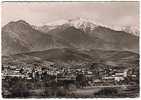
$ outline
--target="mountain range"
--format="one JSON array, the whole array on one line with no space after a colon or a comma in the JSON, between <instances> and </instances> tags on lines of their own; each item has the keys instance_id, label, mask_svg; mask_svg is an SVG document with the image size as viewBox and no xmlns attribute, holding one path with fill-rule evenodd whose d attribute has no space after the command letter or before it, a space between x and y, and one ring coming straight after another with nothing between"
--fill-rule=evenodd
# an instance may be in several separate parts
<instances>
[{"instance_id":1,"label":"mountain range","mask_svg":"<svg viewBox=\"0 0 141 100\"><path fill-rule=\"evenodd\" d=\"M42 51L50 49L59 48L68 48L82 50L88 50L95 49L108 50L125 51L129 51L133 52L138 53L139 49L139 37L124 31L117 31L107 27L106 26L98 25L91 21L79 18L79 19L66 20L55 23L51 23L40 27L39 26L31 25L25 21L21 20L10 22L2 28L2 55L10 55L22 53L37 51Z\"/></svg>"},{"instance_id":2,"label":"mountain range","mask_svg":"<svg viewBox=\"0 0 141 100\"><path fill-rule=\"evenodd\" d=\"M91 62L104 63L104 64L116 66L116 65L137 64L138 64L139 60L139 37L126 31L122 30L118 31L113 29L106 26L100 25L97 24L92 21L79 18L80 19L62 20L41 26L30 25L30 24L23 20L13 21L2 27L2 62L5 63L25 63L42 62L40 63L47 62L53 62L61 64L75 64Z\"/></svg>"},{"instance_id":3,"label":"mountain range","mask_svg":"<svg viewBox=\"0 0 141 100\"><path fill-rule=\"evenodd\" d=\"M104 26L108 28L108 27L114 30L121 31L123 31L131 34L137 36L139 36L139 29L137 27L133 26L115 26L117 25L110 27L112 26L104 25L99 23L95 23L95 21L89 19L85 19L81 18L77 17L79 18L64 20L59 20L48 23L44 24L46 25L40 26L38 27L33 25L33 27L44 32L47 32L60 26L65 25L74 26L76 28L84 30L85 32L89 32L93 30L98 26Z\"/></svg>"}]
</instances>

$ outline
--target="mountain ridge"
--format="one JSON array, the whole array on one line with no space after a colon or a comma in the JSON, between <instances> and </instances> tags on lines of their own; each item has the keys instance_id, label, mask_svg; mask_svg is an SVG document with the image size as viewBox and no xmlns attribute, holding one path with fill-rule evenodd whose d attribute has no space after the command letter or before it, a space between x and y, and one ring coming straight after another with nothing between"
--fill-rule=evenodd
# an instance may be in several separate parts
<instances>
[{"instance_id":1,"label":"mountain ridge","mask_svg":"<svg viewBox=\"0 0 141 100\"><path fill-rule=\"evenodd\" d=\"M2 52L4 52L1 54L9 54L9 51L11 55L13 51L14 50L9 50L12 49L14 48L12 46L15 44L11 44L8 40L11 40L17 39L19 42L16 43L20 45L20 46L16 48L15 47L15 51L19 49L21 49L19 48L24 46L21 44L26 44L26 45L30 52L31 51L45 50L50 48L59 47L57 46L61 47L72 46L66 42L63 41L65 40L59 40L61 39L52 36L48 34L45 34L41 32L38 30L33 29L31 25L22 20L18 20L20 21L12 22L11 22L6 25L2 28L2 42L3 48ZM5 50L7 49L9 49L6 53ZM9 38L7 41L7 36L9 36ZM29 52L25 50L24 52ZM6 32L7 34L7 35L5 34ZM14 37L14 39L12 38ZM13 33L15 34L12 34Z\"/></svg>"},{"instance_id":2,"label":"mountain ridge","mask_svg":"<svg viewBox=\"0 0 141 100\"><path fill-rule=\"evenodd\" d=\"M100 26L109 28L116 31L123 31L131 34L137 36L139 36L139 31L136 27L136 29L130 26L128 26L128 32L126 28L127 27L120 27L120 29L118 25L117 27L113 26L113 27L99 23L96 23L94 20L86 19L79 17L78 18L63 20L59 20L51 22L37 28L40 28L40 30L45 32L45 30L41 28L44 27L44 29L46 25L46 30L48 26L49 27L53 29L56 29L54 28L64 25L68 24L66 25L72 26L76 28L84 30L85 32L94 30L96 27Z\"/></svg>"},{"instance_id":3,"label":"mountain ridge","mask_svg":"<svg viewBox=\"0 0 141 100\"><path fill-rule=\"evenodd\" d=\"M61 48L68 47L80 49L85 49L83 50L90 49L95 49L114 50L121 50L125 51L125 50L134 52L138 52L139 48L139 38L126 32L120 31L116 31L106 27L100 26L95 25L94 30L88 29L86 30L82 29L82 27L87 28L85 27L89 27L89 25L83 26L83 23L79 23L79 20L78 23L76 25L80 26L80 28L76 28L75 26L71 25L65 24L58 26L54 29L51 29L51 30L47 32L43 32L37 28L23 20L17 20L19 21L11 22L10 22L2 28L2 54L15 54L16 52L19 53L35 51L40 51L49 49L54 48ZM82 22L84 21L81 18ZM72 22L72 20L69 21Z\"/></svg>"}]
</instances>

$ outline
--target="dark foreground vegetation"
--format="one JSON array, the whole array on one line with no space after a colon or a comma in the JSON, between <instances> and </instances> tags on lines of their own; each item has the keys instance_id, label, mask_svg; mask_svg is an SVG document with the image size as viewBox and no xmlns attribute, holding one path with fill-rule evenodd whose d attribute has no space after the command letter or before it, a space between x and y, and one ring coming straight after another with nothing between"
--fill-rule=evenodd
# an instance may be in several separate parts
<instances>
[{"instance_id":1,"label":"dark foreground vegetation","mask_svg":"<svg viewBox=\"0 0 141 100\"><path fill-rule=\"evenodd\" d=\"M57 98L63 98L61 97L68 98L92 98L94 97L99 98L112 97L114 98L119 97L123 98L124 97L138 97L139 95L139 85L133 85L109 86L107 87L106 85L105 87L103 86L99 87L101 86L90 87L89 90L86 85L86 87L76 86L78 85L74 86L73 84L64 83L63 85L59 84L55 81L52 81L48 82L44 81L30 80L15 78L10 78L5 80L3 80L2 83L2 94L4 98Z\"/></svg>"}]
</instances>

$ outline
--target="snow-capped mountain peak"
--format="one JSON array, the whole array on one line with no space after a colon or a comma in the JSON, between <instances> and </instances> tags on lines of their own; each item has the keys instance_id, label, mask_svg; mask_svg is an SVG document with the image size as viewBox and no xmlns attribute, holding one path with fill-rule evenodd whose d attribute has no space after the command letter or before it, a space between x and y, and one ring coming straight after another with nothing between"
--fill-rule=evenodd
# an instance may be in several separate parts
<instances>
[{"instance_id":1,"label":"snow-capped mountain peak","mask_svg":"<svg viewBox=\"0 0 141 100\"><path fill-rule=\"evenodd\" d=\"M91 23L93 22L88 19L79 18L75 19L69 20L70 25L75 27L76 28L85 30L89 28L91 30L93 30L96 26L97 28L97 25L93 23Z\"/></svg>"},{"instance_id":2,"label":"snow-capped mountain peak","mask_svg":"<svg viewBox=\"0 0 141 100\"><path fill-rule=\"evenodd\" d=\"M82 29L83 31L87 31L87 30L91 31L95 29L95 27L100 26L98 25L97 25L94 23L95 22L89 19L77 18L73 18L75 19L62 20L56 21L49 23L45 24L48 26L54 27L55 29L56 26L60 26L66 24L74 27L78 29Z\"/></svg>"}]
</instances>

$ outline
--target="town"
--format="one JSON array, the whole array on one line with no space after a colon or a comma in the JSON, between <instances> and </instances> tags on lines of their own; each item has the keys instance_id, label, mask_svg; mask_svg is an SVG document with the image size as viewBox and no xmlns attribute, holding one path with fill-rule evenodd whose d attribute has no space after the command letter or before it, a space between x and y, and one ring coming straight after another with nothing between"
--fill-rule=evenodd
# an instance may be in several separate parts
<instances>
[{"instance_id":1,"label":"town","mask_svg":"<svg viewBox=\"0 0 141 100\"><path fill-rule=\"evenodd\" d=\"M60 87L61 86L66 87L69 91L74 90L78 88L84 88L100 86L108 86L127 85L135 85L139 84L139 79L138 81L139 73L137 67L139 65L132 65L131 67L121 66L116 66L107 65L99 63L86 63L74 65L61 64L57 64L52 62L46 62L45 64L39 63L25 64L3 64L2 67L2 78L5 83L15 79L16 81L20 80L20 79L25 81L45 83L46 85L46 87L53 87L53 82L57 83L56 84L56 87ZM3 95L8 95L7 92L3 92ZM6 86L4 86L3 87L6 91ZM41 88L41 86L40 86L37 88Z\"/></svg>"}]
</instances>

